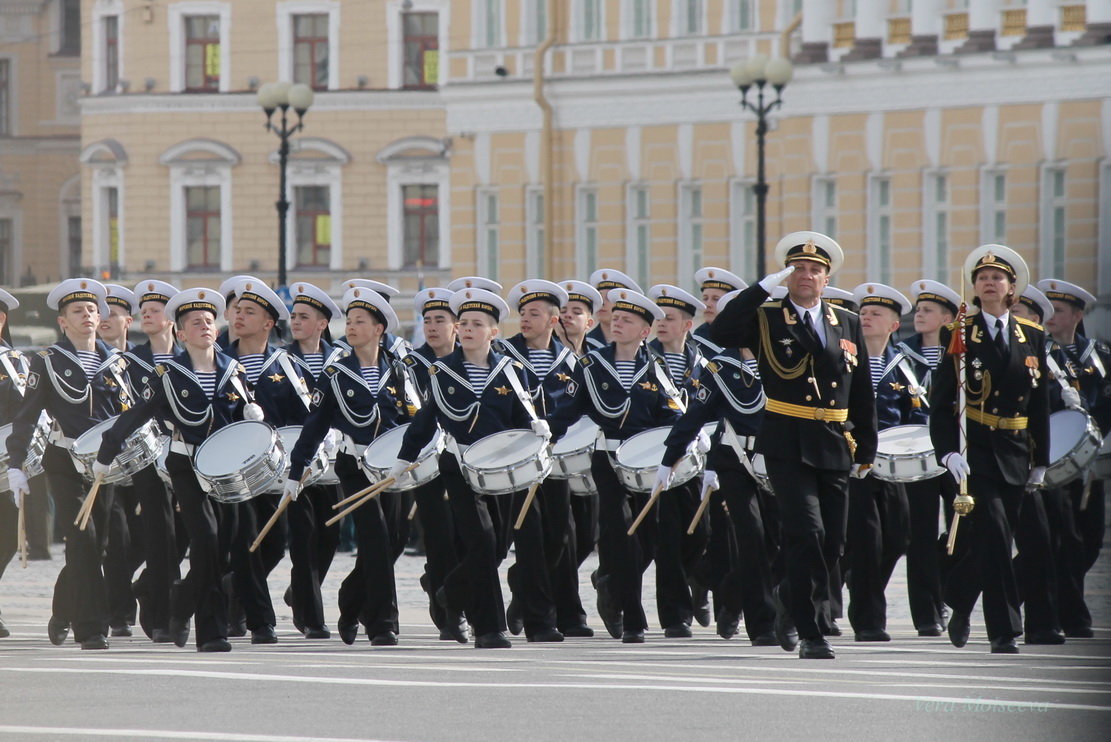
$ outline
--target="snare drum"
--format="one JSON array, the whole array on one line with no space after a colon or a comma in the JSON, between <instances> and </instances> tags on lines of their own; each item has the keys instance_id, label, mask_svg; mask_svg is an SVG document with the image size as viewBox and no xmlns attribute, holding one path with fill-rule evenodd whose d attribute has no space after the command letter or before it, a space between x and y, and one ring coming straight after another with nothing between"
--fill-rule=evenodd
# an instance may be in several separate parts
<instances>
[{"instance_id":1,"label":"snare drum","mask_svg":"<svg viewBox=\"0 0 1111 742\"><path fill-rule=\"evenodd\" d=\"M877 449L872 473L880 480L894 482L914 482L927 480L942 474L947 470L936 463L933 445L927 425L899 425L879 431Z\"/></svg>"},{"instance_id":2,"label":"snare drum","mask_svg":"<svg viewBox=\"0 0 1111 742\"><path fill-rule=\"evenodd\" d=\"M338 476L335 472L335 467L336 459L339 449L337 445L326 454L328 459L328 465L324 472L316 482L316 484L324 486L339 485L340 481ZM337 431L332 431L336 436L343 436Z\"/></svg>"},{"instance_id":3,"label":"snare drum","mask_svg":"<svg viewBox=\"0 0 1111 742\"><path fill-rule=\"evenodd\" d=\"M588 497L597 495L598 491L591 473L588 471L569 478L568 480L570 496Z\"/></svg>"},{"instance_id":4,"label":"snare drum","mask_svg":"<svg viewBox=\"0 0 1111 742\"><path fill-rule=\"evenodd\" d=\"M285 453L283 478L269 491L281 493L284 485L284 480L288 479L290 467L290 457L302 431L302 426L295 425L281 427L277 429ZM309 486L318 482L328 468L329 460L322 443L304 469L302 486Z\"/></svg>"},{"instance_id":5,"label":"snare drum","mask_svg":"<svg viewBox=\"0 0 1111 742\"><path fill-rule=\"evenodd\" d=\"M360 467L372 483L386 478L397 461L404 436L409 426L408 423L389 430L376 438L366 449L359 461ZM413 489L430 481L438 475L438 458L444 447L444 435L438 427L434 436L416 458L417 468L404 474L398 482L386 488L387 492L399 492Z\"/></svg>"},{"instance_id":6,"label":"snare drum","mask_svg":"<svg viewBox=\"0 0 1111 742\"><path fill-rule=\"evenodd\" d=\"M215 432L196 449L194 456L194 469L199 483L213 499L226 503L241 502L272 490L276 482L282 480L286 462L286 457L281 438L276 430L266 422L245 420L231 424Z\"/></svg>"},{"instance_id":7,"label":"snare drum","mask_svg":"<svg viewBox=\"0 0 1111 742\"><path fill-rule=\"evenodd\" d=\"M533 483L541 481L549 475L553 466L551 450L546 440L527 430L516 429L499 432L483 438L466 448L461 457L460 468L469 485L479 494L496 495L508 494L529 488Z\"/></svg>"},{"instance_id":8,"label":"snare drum","mask_svg":"<svg viewBox=\"0 0 1111 742\"><path fill-rule=\"evenodd\" d=\"M1111 480L1111 433L1103 441L1102 445L1097 455L1093 468L1093 477L1100 479Z\"/></svg>"},{"instance_id":9,"label":"snare drum","mask_svg":"<svg viewBox=\"0 0 1111 742\"><path fill-rule=\"evenodd\" d=\"M1102 441L1098 428L1092 418L1081 410L1065 409L1051 414L1049 420L1050 428L1049 465L1045 474L1044 486L1048 489L1058 488L1084 475L1088 466L1092 463L1100 449Z\"/></svg>"},{"instance_id":10,"label":"snare drum","mask_svg":"<svg viewBox=\"0 0 1111 742\"><path fill-rule=\"evenodd\" d=\"M656 472L661 463L665 450L665 441L672 429L668 427L660 427L641 432L622 442L614 453L613 466L618 478L627 489L637 492L649 493L654 490L656 479ZM685 484L699 474L705 466L705 455L692 448L673 467L672 488Z\"/></svg>"},{"instance_id":11,"label":"snare drum","mask_svg":"<svg viewBox=\"0 0 1111 742\"><path fill-rule=\"evenodd\" d=\"M129 485L133 475L155 463L162 452L163 441L161 432L154 420L149 420L126 438L120 452L115 458L103 480L103 484L114 484ZM118 416L100 422L75 439L70 450L76 469L88 480L94 480L93 470L104 434L110 430L118 420Z\"/></svg>"},{"instance_id":12,"label":"snare drum","mask_svg":"<svg viewBox=\"0 0 1111 742\"><path fill-rule=\"evenodd\" d=\"M552 446L553 467L550 476L555 479L571 479L590 473L591 457L595 448L599 431L598 425L585 415L568 428L564 436Z\"/></svg>"}]
</instances>

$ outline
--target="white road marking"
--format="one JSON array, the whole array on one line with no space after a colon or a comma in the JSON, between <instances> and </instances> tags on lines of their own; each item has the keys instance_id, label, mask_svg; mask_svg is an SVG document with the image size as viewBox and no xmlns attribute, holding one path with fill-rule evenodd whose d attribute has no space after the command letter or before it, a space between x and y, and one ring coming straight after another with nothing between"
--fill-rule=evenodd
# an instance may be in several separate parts
<instances>
[{"instance_id":1,"label":"white road marking","mask_svg":"<svg viewBox=\"0 0 1111 742\"><path fill-rule=\"evenodd\" d=\"M213 740L232 742L379 742L370 738L338 738L330 737L253 734L244 734L225 732L197 732L170 730L131 729L107 729L0 725L0 734L70 736L93 736L156 739Z\"/></svg>"}]
</instances>

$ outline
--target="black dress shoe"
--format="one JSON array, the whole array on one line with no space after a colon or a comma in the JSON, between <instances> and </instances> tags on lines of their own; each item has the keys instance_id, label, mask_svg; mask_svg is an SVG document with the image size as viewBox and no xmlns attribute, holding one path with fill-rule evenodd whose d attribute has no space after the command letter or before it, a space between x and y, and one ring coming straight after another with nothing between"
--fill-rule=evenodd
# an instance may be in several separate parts
<instances>
[{"instance_id":1,"label":"black dress shoe","mask_svg":"<svg viewBox=\"0 0 1111 742\"><path fill-rule=\"evenodd\" d=\"M290 584L285 590L283 594L283 600L285 604L290 607L293 607L293 598L292 587Z\"/></svg>"},{"instance_id":2,"label":"black dress shoe","mask_svg":"<svg viewBox=\"0 0 1111 742\"><path fill-rule=\"evenodd\" d=\"M608 589L608 579L600 579L596 569L591 575L591 582L597 592L597 609L605 627L613 638L623 638L623 616L621 611L613 600Z\"/></svg>"},{"instance_id":3,"label":"black dress shoe","mask_svg":"<svg viewBox=\"0 0 1111 742\"><path fill-rule=\"evenodd\" d=\"M265 626L251 631L251 644L274 644L278 643L278 638L273 627L269 626Z\"/></svg>"},{"instance_id":4,"label":"black dress shoe","mask_svg":"<svg viewBox=\"0 0 1111 742\"><path fill-rule=\"evenodd\" d=\"M436 591L433 597L437 605L445 609L449 608L447 595L445 587L441 586Z\"/></svg>"},{"instance_id":5,"label":"black dress shoe","mask_svg":"<svg viewBox=\"0 0 1111 742\"><path fill-rule=\"evenodd\" d=\"M856 642L887 642L891 640L890 635L885 630L879 629L868 629L856 632L854 637Z\"/></svg>"},{"instance_id":6,"label":"black dress shoe","mask_svg":"<svg viewBox=\"0 0 1111 742\"><path fill-rule=\"evenodd\" d=\"M322 627L307 627L303 630L303 634L306 639L329 639L331 635L330 631L326 628Z\"/></svg>"},{"instance_id":7,"label":"black dress shoe","mask_svg":"<svg viewBox=\"0 0 1111 742\"><path fill-rule=\"evenodd\" d=\"M476 636L474 646L477 648L491 649L504 648L510 648L512 645L509 639L505 636L504 632L497 631Z\"/></svg>"},{"instance_id":8,"label":"black dress shoe","mask_svg":"<svg viewBox=\"0 0 1111 742\"><path fill-rule=\"evenodd\" d=\"M1010 654L1018 654L1019 650L1014 638L997 638L990 641L991 653Z\"/></svg>"},{"instance_id":9,"label":"black dress shoe","mask_svg":"<svg viewBox=\"0 0 1111 742\"><path fill-rule=\"evenodd\" d=\"M558 630L553 628L547 628L530 634L526 637L528 642L544 643L561 642L564 640L564 634Z\"/></svg>"},{"instance_id":10,"label":"black dress shoe","mask_svg":"<svg viewBox=\"0 0 1111 742\"><path fill-rule=\"evenodd\" d=\"M622 632L621 639L622 643L631 644L640 644L645 643L645 632L642 630L628 630Z\"/></svg>"},{"instance_id":11,"label":"black dress shoe","mask_svg":"<svg viewBox=\"0 0 1111 742\"><path fill-rule=\"evenodd\" d=\"M692 603L694 611L694 617L701 627L707 627L711 624L712 616L709 598L709 590L696 581L692 580L690 584L692 595Z\"/></svg>"},{"instance_id":12,"label":"black dress shoe","mask_svg":"<svg viewBox=\"0 0 1111 742\"><path fill-rule=\"evenodd\" d=\"M729 639L736 635L739 628L740 615L727 608L723 607L718 611L716 628L717 634L724 639Z\"/></svg>"},{"instance_id":13,"label":"black dress shoe","mask_svg":"<svg viewBox=\"0 0 1111 742\"><path fill-rule=\"evenodd\" d=\"M772 593L775 610L775 619L773 627L774 634L780 646L786 651L793 651L799 644L797 631L779 595L779 589L776 585Z\"/></svg>"},{"instance_id":14,"label":"black dress shoe","mask_svg":"<svg viewBox=\"0 0 1111 742\"><path fill-rule=\"evenodd\" d=\"M799 648L799 657L803 659L835 659L834 651L828 641L824 637L817 639L802 639Z\"/></svg>"},{"instance_id":15,"label":"black dress shoe","mask_svg":"<svg viewBox=\"0 0 1111 742\"><path fill-rule=\"evenodd\" d=\"M941 624L939 623L931 626L920 628L917 631L919 637L937 637L941 636L944 630Z\"/></svg>"},{"instance_id":16,"label":"black dress shoe","mask_svg":"<svg viewBox=\"0 0 1111 742\"><path fill-rule=\"evenodd\" d=\"M440 640L448 641L453 640L464 645L468 642L467 631L467 625L461 614L454 611L446 610L439 636Z\"/></svg>"},{"instance_id":17,"label":"black dress shoe","mask_svg":"<svg viewBox=\"0 0 1111 742\"><path fill-rule=\"evenodd\" d=\"M110 632L111 637L131 637L133 634L132 628L127 625L121 625L123 626L111 627Z\"/></svg>"},{"instance_id":18,"label":"black dress shoe","mask_svg":"<svg viewBox=\"0 0 1111 742\"><path fill-rule=\"evenodd\" d=\"M225 639L215 639L200 644L197 648L197 652L230 652L232 648L231 644Z\"/></svg>"},{"instance_id":19,"label":"black dress shoe","mask_svg":"<svg viewBox=\"0 0 1111 742\"><path fill-rule=\"evenodd\" d=\"M188 642L190 631L190 619L180 619L170 618L168 631L174 644L180 648L184 648Z\"/></svg>"},{"instance_id":20,"label":"black dress shoe","mask_svg":"<svg viewBox=\"0 0 1111 742\"><path fill-rule=\"evenodd\" d=\"M589 638L595 635L594 631L588 624L583 623L566 627L560 629L561 633L566 637L575 638Z\"/></svg>"},{"instance_id":21,"label":"black dress shoe","mask_svg":"<svg viewBox=\"0 0 1111 742\"><path fill-rule=\"evenodd\" d=\"M151 635L152 642L157 644L168 643L173 643L173 636L169 629L157 628L152 630Z\"/></svg>"},{"instance_id":22,"label":"black dress shoe","mask_svg":"<svg viewBox=\"0 0 1111 742\"><path fill-rule=\"evenodd\" d=\"M948 635L953 646L960 648L966 646L970 633L970 626L969 617L954 610L948 622Z\"/></svg>"},{"instance_id":23,"label":"black dress shoe","mask_svg":"<svg viewBox=\"0 0 1111 742\"><path fill-rule=\"evenodd\" d=\"M667 638L690 638L692 635L691 626L685 623L680 623L665 628L664 635Z\"/></svg>"},{"instance_id":24,"label":"black dress shoe","mask_svg":"<svg viewBox=\"0 0 1111 742\"><path fill-rule=\"evenodd\" d=\"M1082 627L1075 627L1069 628L1064 631L1066 637L1071 638L1094 638L1094 630L1090 627Z\"/></svg>"},{"instance_id":25,"label":"black dress shoe","mask_svg":"<svg viewBox=\"0 0 1111 742\"><path fill-rule=\"evenodd\" d=\"M2 618L0 618L0 638L6 638L10 636L10 632L4 623Z\"/></svg>"},{"instance_id":26,"label":"black dress shoe","mask_svg":"<svg viewBox=\"0 0 1111 742\"><path fill-rule=\"evenodd\" d=\"M52 616L48 622L48 636L51 643L56 646L61 646L67 638L69 633L69 623Z\"/></svg>"},{"instance_id":27,"label":"black dress shoe","mask_svg":"<svg viewBox=\"0 0 1111 742\"><path fill-rule=\"evenodd\" d=\"M106 637L101 634L95 634L81 641L80 644L82 650L105 650L109 648L109 644Z\"/></svg>"},{"instance_id":28,"label":"black dress shoe","mask_svg":"<svg viewBox=\"0 0 1111 742\"><path fill-rule=\"evenodd\" d=\"M841 636L842 632L835 620L831 620L829 627L823 630L823 636Z\"/></svg>"},{"instance_id":29,"label":"black dress shoe","mask_svg":"<svg viewBox=\"0 0 1111 742\"><path fill-rule=\"evenodd\" d=\"M353 645L358 635L359 625L357 622L351 623L346 623L341 620L338 624L338 633L342 641L348 645Z\"/></svg>"},{"instance_id":30,"label":"black dress shoe","mask_svg":"<svg viewBox=\"0 0 1111 742\"><path fill-rule=\"evenodd\" d=\"M524 628L523 612L518 601L513 597L508 605L506 613L507 626L510 632L514 635L519 635Z\"/></svg>"},{"instance_id":31,"label":"black dress shoe","mask_svg":"<svg viewBox=\"0 0 1111 742\"><path fill-rule=\"evenodd\" d=\"M769 632L757 635L756 637L751 640L751 645L756 647L769 646L778 646L779 642L776 638L774 633Z\"/></svg>"},{"instance_id":32,"label":"black dress shoe","mask_svg":"<svg viewBox=\"0 0 1111 742\"><path fill-rule=\"evenodd\" d=\"M395 632L388 630L377 634L371 638L371 646L396 646L398 643L398 637Z\"/></svg>"},{"instance_id":33,"label":"black dress shoe","mask_svg":"<svg viewBox=\"0 0 1111 742\"><path fill-rule=\"evenodd\" d=\"M247 627L245 618L241 618L237 620L229 623L228 632L229 637L239 638L247 635Z\"/></svg>"},{"instance_id":34,"label":"black dress shoe","mask_svg":"<svg viewBox=\"0 0 1111 742\"><path fill-rule=\"evenodd\" d=\"M1064 633L1060 631L1051 629L1042 631L1026 632L1024 639L1024 644L1031 645L1060 645L1066 643L1066 637Z\"/></svg>"}]
</instances>

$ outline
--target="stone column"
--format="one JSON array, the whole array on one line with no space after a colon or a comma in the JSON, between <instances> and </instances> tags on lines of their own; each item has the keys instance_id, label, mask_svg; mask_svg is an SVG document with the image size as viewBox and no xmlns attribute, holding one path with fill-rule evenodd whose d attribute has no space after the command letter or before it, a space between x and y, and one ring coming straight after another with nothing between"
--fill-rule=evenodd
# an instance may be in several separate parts
<instances>
[{"instance_id":1,"label":"stone column","mask_svg":"<svg viewBox=\"0 0 1111 742\"><path fill-rule=\"evenodd\" d=\"M803 17L802 22L802 44L800 50L795 56L793 60L797 64L820 63L829 61L829 49L832 30L831 3L826 0L804 0L802 8Z\"/></svg>"},{"instance_id":2,"label":"stone column","mask_svg":"<svg viewBox=\"0 0 1111 742\"><path fill-rule=\"evenodd\" d=\"M847 53L841 57L842 61L851 61L877 58L882 56L885 30L883 14L881 12L881 0L857 0L854 21L855 40L853 48Z\"/></svg>"},{"instance_id":3,"label":"stone column","mask_svg":"<svg viewBox=\"0 0 1111 742\"><path fill-rule=\"evenodd\" d=\"M905 49L901 51L899 56L904 57L927 56L936 55L938 51L938 38L941 30L942 14L939 0L913 0L912 4L911 27L911 41Z\"/></svg>"},{"instance_id":4,"label":"stone column","mask_svg":"<svg viewBox=\"0 0 1111 742\"><path fill-rule=\"evenodd\" d=\"M1023 39L1014 45L1013 49L1026 49L1051 47L1055 45L1054 32L1058 22L1057 16L1060 12L1057 3L1053 0L1028 0L1026 14L1026 34Z\"/></svg>"},{"instance_id":5,"label":"stone column","mask_svg":"<svg viewBox=\"0 0 1111 742\"><path fill-rule=\"evenodd\" d=\"M967 40L955 51L961 54L994 51L996 47L995 39L1000 20L999 0L971 0L969 7L969 31Z\"/></svg>"}]
</instances>

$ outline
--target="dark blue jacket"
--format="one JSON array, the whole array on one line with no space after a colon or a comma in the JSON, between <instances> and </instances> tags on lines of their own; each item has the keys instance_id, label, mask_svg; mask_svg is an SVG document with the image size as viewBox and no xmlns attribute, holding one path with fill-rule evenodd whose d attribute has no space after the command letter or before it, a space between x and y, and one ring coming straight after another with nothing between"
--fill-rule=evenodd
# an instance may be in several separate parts
<instances>
[{"instance_id":1,"label":"dark blue jacket","mask_svg":"<svg viewBox=\"0 0 1111 742\"><path fill-rule=\"evenodd\" d=\"M302 372L302 378L309 390L315 389L318 379L314 378L298 342L294 341L283 347L292 357L295 364ZM321 369L321 375L323 375L323 367L334 360L333 356L337 351L336 347L321 338L320 345L323 365Z\"/></svg>"},{"instance_id":2,"label":"dark blue jacket","mask_svg":"<svg viewBox=\"0 0 1111 742\"><path fill-rule=\"evenodd\" d=\"M889 345L885 349L883 357L884 373L879 382L874 388L876 397L876 411L879 430L906 424L920 424L924 425L928 423L928 412L923 399L917 408L914 404L914 399L910 392L911 386L910 381L900 367L900 362L907 360L901 352Z\"/></svg>"},{"instance_id":3,"label":"dark blue jacket","mask_svg":"<svg viewBox=\"0 0 1111 742\"><path fill-rule=\"evenodd\" d=\"M6 365L0 364L0 426L12 422L23 400L23 394L17 385L17 380L12 378ZM27 356L0 341L0 356L6 358L11 367L25 384L28 375L29 361Z\"/></svg>"},{"instance_id":4,"label":"dark blue jacket","mask_svg":"<svg viewBox=\"0 0 1111 742\"><path fill-rule=\"evenodd\" d=\"M1048 341L1049 351L1065 376L1067 382L1080 393L1082 405L1095 420L1103 436L1111 432L1111 347L1101 341L1084 337L1078 333L1075 338L1075 351L1071 352L1055 341ZM1055 382L1050 385L1051 409L1055 411L1062 408L1059 384Z\"/></svg>"},{"instance_id":5,"label":"dark blue jacket","mask_svg":"<svg viewBox=\"0 0 1111 742\"><path fill-rule=\"evenodd\" d=\"M263 409L265 421L276 427L303 424L309 411L280 361L282 356L289 356L285 350L269 343L263 353L265 359L262 371L252 386L255 400ZM229 357L238 359L239 340L235 340L228 352ZM290 356L290 365L295 371L301 368ZM307 381L310 375L306 373L303 378ZM306 384L308 389L312 389L311 384Z\"/></svg>"},{"instance_id":6,"label":"dark blue jacket","mask_svg":"<svg viewBox=\"0 0 1111 742\"><path fill-rule=\"evenodd\" d=\"M681 379L675 379L675 375L669 371L669 375L678 387L684 394L684 400L688 399L696 393L701 383L701 375L705 361L705 357L701 351L701 345L688 337L684 344L683 350L686 362L686 367ZM666 356L662 343L658 339L654 339L648 343L649 349L663 360L665 368L668 368Z\"/></svg>"},{"instance_id":7,"label":"dark blue jacket","mask_svg":"<svg viewBox=\"0 0 1111 742\"><path fill-rule=\"evenodd\" d=\"M529 359L529 354L526 341L523 335L519 334L496 343L496 349L515 360L522 368L525 385L532 397L538 416L545 418L554 411L559 402L563 397L576 361L574 353L553 336L547 348L553 354L554 362L543 378L538 376Z\"/></svg>"}]
</instances>

